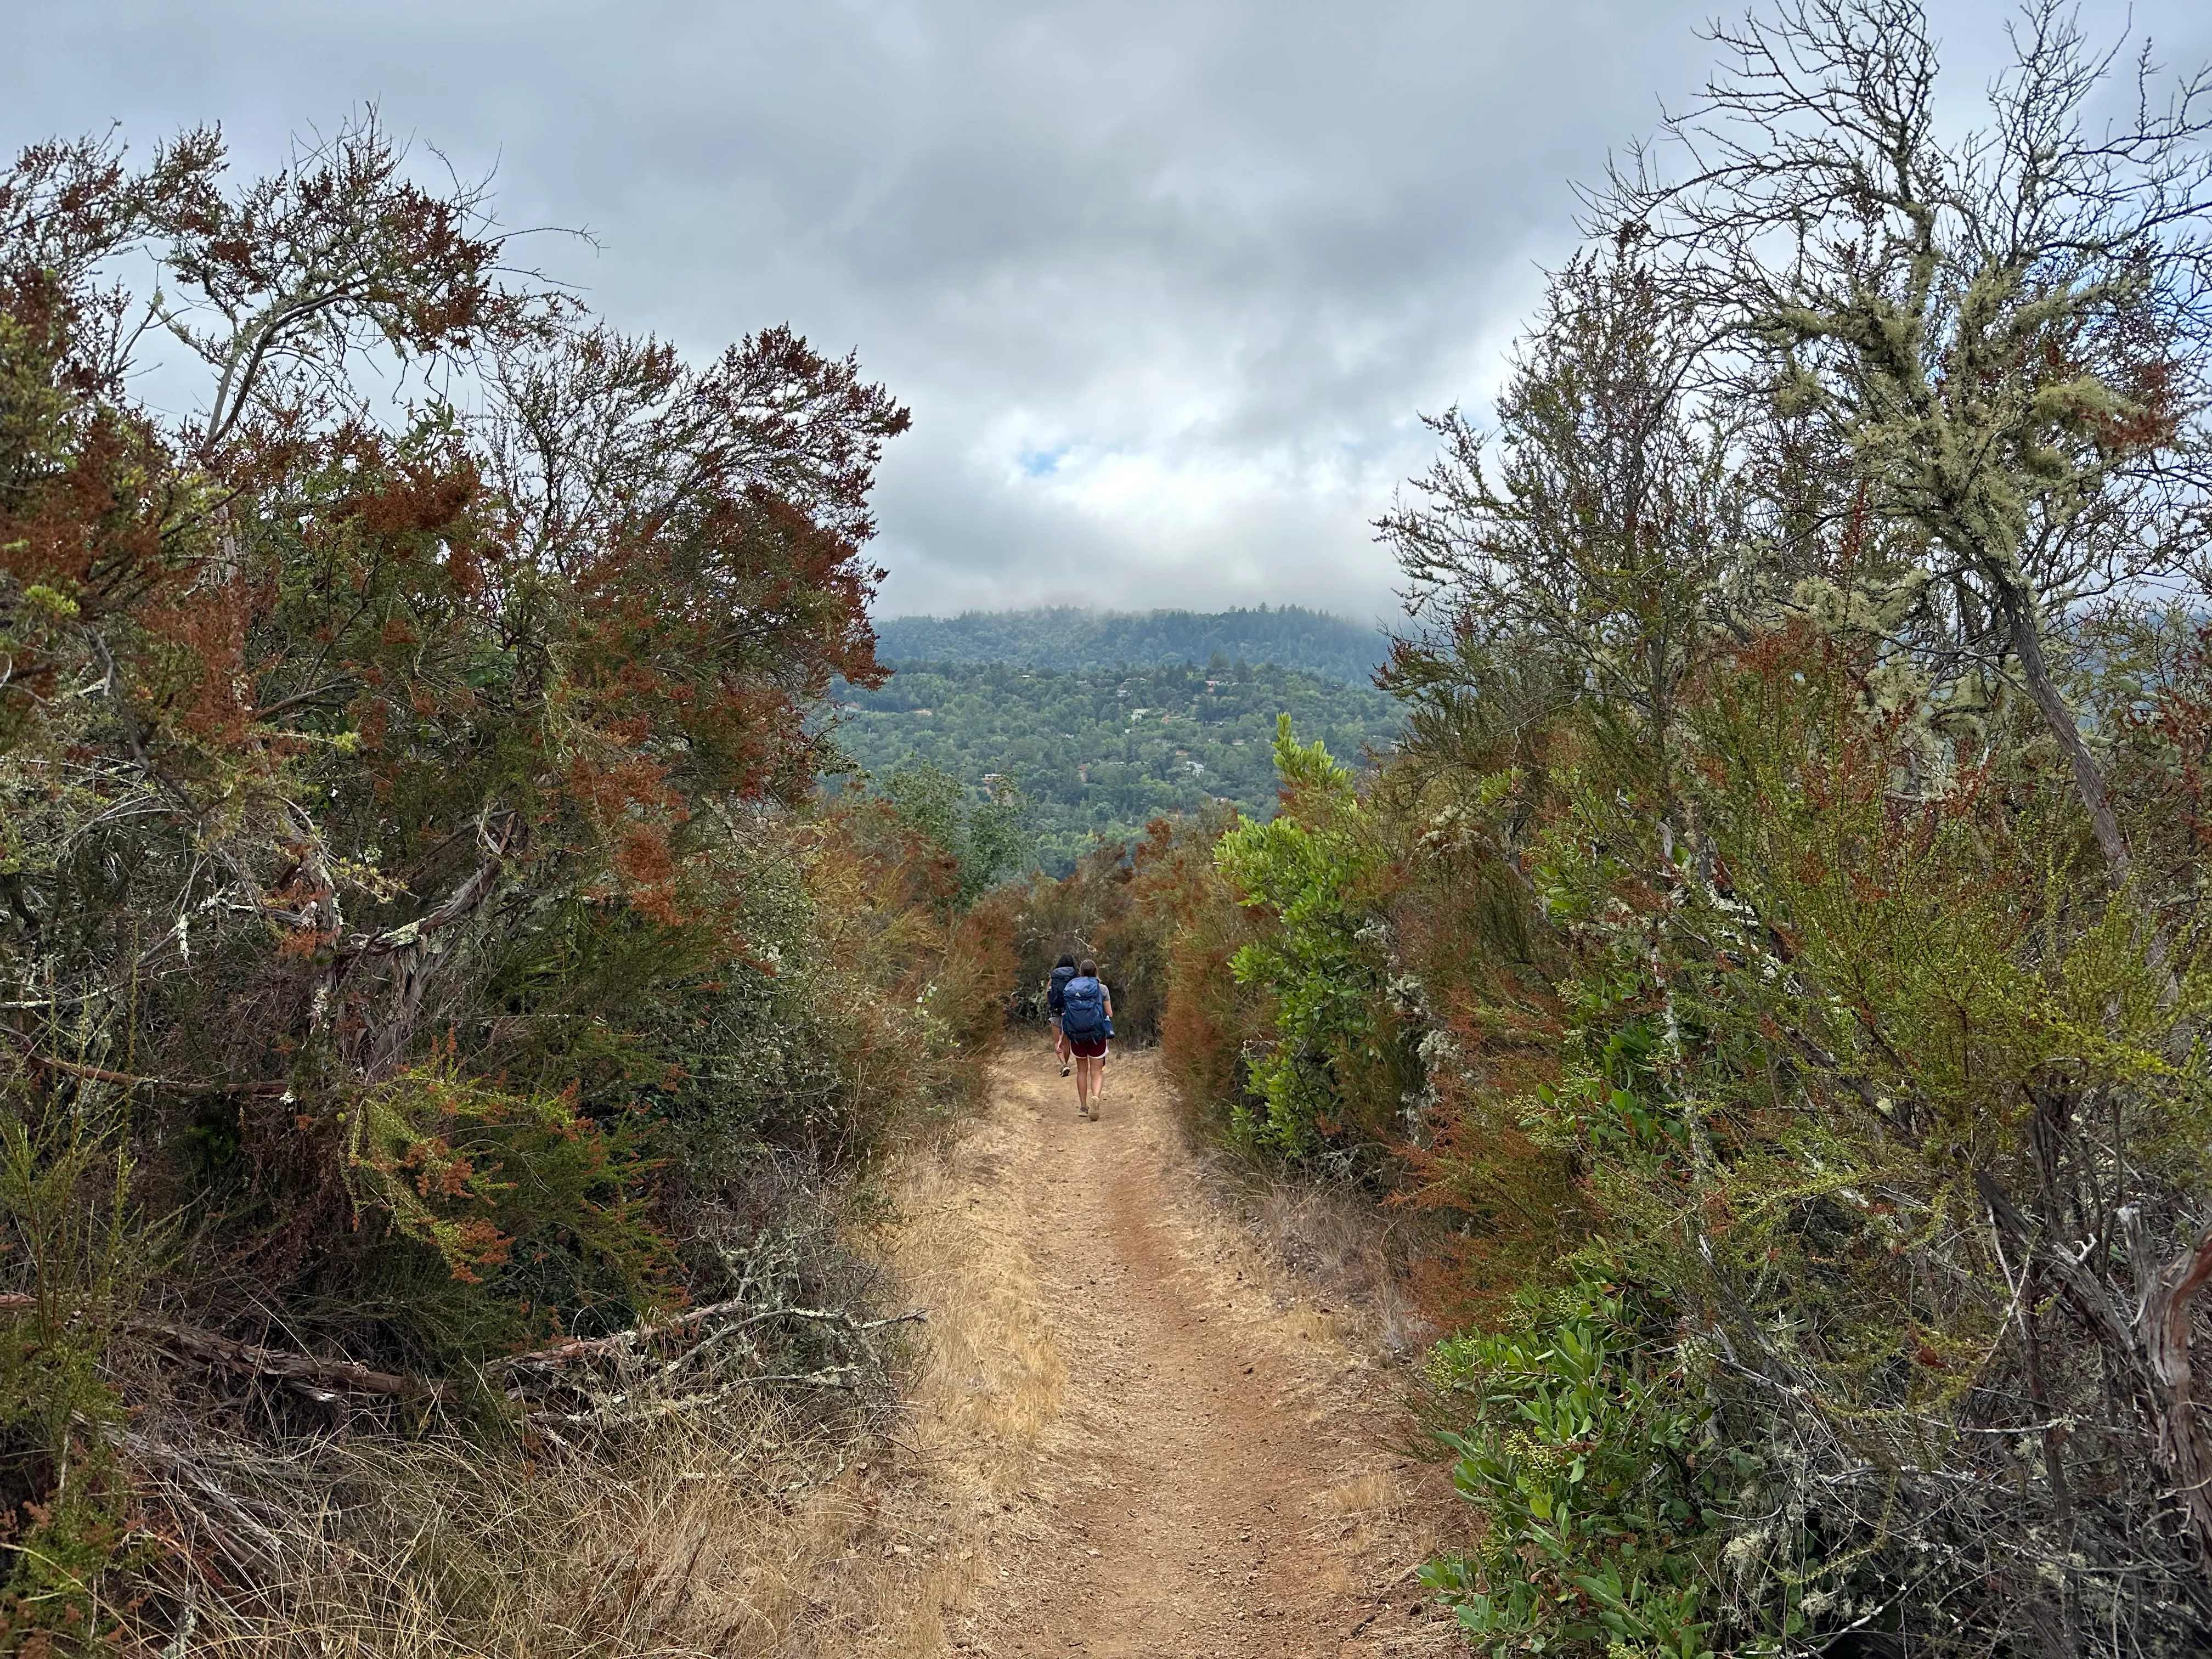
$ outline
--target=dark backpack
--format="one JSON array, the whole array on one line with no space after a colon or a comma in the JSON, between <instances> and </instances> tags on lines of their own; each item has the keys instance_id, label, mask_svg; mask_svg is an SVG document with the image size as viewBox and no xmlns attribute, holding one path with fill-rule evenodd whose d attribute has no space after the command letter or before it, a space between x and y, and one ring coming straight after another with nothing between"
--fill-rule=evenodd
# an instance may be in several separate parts
<instances>
[{"instance_id":1,"label":"dark backpack","mask_svg":"<svg viewBox=\"0 0 2212 1659\"><path fill-rule=\"evenodd\" d=\"M1111 1036L1111 1027L1105 1012L1105 988L1097 977L1079 975L1066 985L1062 995L1061 1027L1063 1035L1072 1041L1084 1041Z\"/></svg>"},{"instance_id":2,"label":"dark backpack","mask_svg":"<svg viewBox=\"0 0 2212 1659\"><path fill-rule=\"evenodd\" d=\"M1052 970L1046 998L1046 1004L1048 1013L1057 1016L1062 1012L1063 997L1066 985L1078 973L1073 966L1056 967Z\"/></svg>"}]
</instances>

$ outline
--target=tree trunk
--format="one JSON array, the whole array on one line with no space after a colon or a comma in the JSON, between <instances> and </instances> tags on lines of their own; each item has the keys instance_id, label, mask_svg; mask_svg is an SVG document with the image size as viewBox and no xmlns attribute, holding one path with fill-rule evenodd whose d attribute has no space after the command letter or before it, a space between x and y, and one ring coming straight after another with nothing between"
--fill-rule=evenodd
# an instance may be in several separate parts
<instances>
[{"instance_id":1,"label":"tree trunk","mask_svg":"<svg viewBox=\"0 0 2212 1659\"><path fill-rule=\"evenodd\" d=\"M1996 1225L2014 1233L2054 1270L2102 1339L2100 1346L2141 1384L2141 1399L2155 1437L2154 1456L2182 1508L2201 1574L2212 1584L2212 1446L2207 1446L2194 1398L2191 1340L2195 1296L2212 1278L2212 1224L2200 1229L2185 1251L2160 1265L2147 1220L2135 1205L2123 1207L2117 1218L2125 1240L2136 1292L2132 1317L2092 1264L2092 1249L2086 1244L2076 1253L2045 1236L2042 1240L1986 1170L1975 1171L1974 1181Z\"/></svg>"},{"instance_id":2,"label":"tree trunk","mask_svg":"<svg viewBox=\"0 0 2212 1659\"><path fill-rule=\"evenodd\" d=\"M2089 814L2092 828L2115 886L2124 884L2130 868L2130 856L2106 793L2101 773L2081 734L2075 714L2054 684L2036 623L2032 598L2016 580L2005 576L1996 582L1997 597L2005 614L2011 647L2030 694L2045 725L2068 760L2079 797Z\"/></svg>"},{"instance_id":3,"label":"tree trunk","mask_svg":"<svg viewBox=\"0 0 2212 1659\"><path fill-rule=\"evenodd\" d=\"M2131 1206L2120 1212L2137 1288L2136 1328L2158 1406L2158 1451L2184 1504L2203 1566L2212 1575L2212 1457L2198 1426L2193 1395L2191 1340L2194 1296L2212 1276L2212 1225L2201 1230L2186 1252L2160 1267L2142 1213Z\"/></svg>"}]
</instances>

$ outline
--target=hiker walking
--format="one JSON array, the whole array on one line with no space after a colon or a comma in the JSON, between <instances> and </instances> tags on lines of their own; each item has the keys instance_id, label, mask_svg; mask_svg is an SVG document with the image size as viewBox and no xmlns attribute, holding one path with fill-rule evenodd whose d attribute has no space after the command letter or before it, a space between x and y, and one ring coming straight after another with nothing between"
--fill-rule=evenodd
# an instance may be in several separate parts
<instances>
[{"instance_id":1,"label":"hiker walking","mask_svg":"<svg viewBox=\"0 0 2212 1659\"><path fill-rule=\"evenodd\" d=\"M1077 975L1077 960L1071 955L1064 954L1052 971L1046 994L1046 1006L1055 1048L1060 1061L1060 1075L1066 1078L1070 1073L1071 1052L1062 1029L1063 998L1066 987Z\"/></svg>"},{"instance_id":2,"label":"hiker walking","mask_svg":"<svg viewBox=\"0 0 2212 1659\"><path fill-rule=\"evenodd\" d=\"M1100 1115L1099 1103L1109 1040L1112 1035L1110 994L1098 978L1096 960L1085 958L1061 992L1061 1037L1073 1058L1079 1117L1095 1120Z\"/></svg>"}]
</instances>

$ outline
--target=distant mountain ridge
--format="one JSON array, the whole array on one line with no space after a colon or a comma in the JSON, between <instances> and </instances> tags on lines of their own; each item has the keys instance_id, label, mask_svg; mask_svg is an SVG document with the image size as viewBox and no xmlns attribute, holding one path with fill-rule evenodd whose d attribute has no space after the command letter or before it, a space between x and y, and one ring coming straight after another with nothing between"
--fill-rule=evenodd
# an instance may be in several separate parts
<instances>
[{"instance_id":1,"label":"distant mountain ridge","mask_svg":"<svg viewBox=\"0 0 2212 1659\"><path fill-rule=\"evenodd\" d=\"M1299 606L1262 607L1210 613L1178 610L1117 613L1066 607L998 612L970 611L952 618L913 616L877 620L878 658L886 662L1004 663L1066 672L1188 664L1203 667L1218 654L1227 663L1269 664L1363 685L1386 656L1387 641L1379 628Z\"/></svg>"}]
</instances>

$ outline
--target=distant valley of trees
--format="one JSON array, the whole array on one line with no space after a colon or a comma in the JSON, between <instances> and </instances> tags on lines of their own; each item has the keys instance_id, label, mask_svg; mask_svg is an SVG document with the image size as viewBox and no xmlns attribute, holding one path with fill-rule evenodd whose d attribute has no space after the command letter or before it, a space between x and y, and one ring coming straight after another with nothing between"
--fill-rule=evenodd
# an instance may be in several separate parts
<instances>
[{"instance_id":1,"label":"distant valley of trees","mask_svg":"<svg viewBox=\"0 0 2212 1659\"><path fill-rule=\"evenodd\" d=\"M1270 752L1277 714L1289 713L1301 735L1321 738L1341 755L1391 749L1397 720L1393 700L1376 689L1270 664L1230 663L1216 656L1210 665L1048 670L1017 662L895 662L893 678L878 690L841 688L837 743L878 786L905 768L935 766L978 793L1018 790L1024 805L1028 848L1046 870L1064 874L1096 840L1133 837L1152 817L1229 801L1250 817L1273 815L1277 781ZM1023 617L971 617L975 637L1015 635ZM1176 624L1218 624L1262 614L1245 611L1225 618L1163 612ZM1318 623L1349 627L1314 612L1269 612Z\"/></svg>"}]
</instances>

